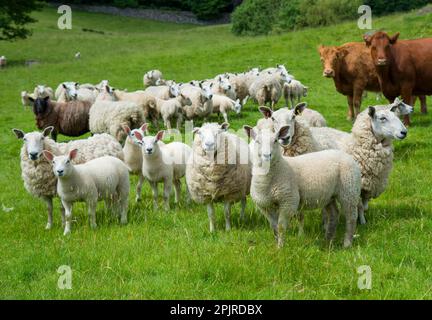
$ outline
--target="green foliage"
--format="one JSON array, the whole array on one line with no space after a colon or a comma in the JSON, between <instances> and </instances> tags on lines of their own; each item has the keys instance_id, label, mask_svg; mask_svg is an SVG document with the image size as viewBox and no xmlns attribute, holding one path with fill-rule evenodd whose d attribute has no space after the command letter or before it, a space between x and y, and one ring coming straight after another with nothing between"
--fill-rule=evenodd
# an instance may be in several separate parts
<instances>
[{"instance_id":1,"label":"green foliage","mask_svg":"<svg viewBox=\"0 0 432 320\"><path fill-rule=\"evenodd\" d=\"M280 0L245 0L242 4L235 9L231 16L232 26L233 34L240 35L268 34L272 29L276 17L278 9L280 6Z\"/></svg>"},{"instance_id":2,"label":"green foliage","mask_svg":"<svg viewBox=\"0 0 432 320\"><path fill-rule=\"evenodd\" d=\"M380 15L395 12L402 11L406 11L424 6L425 5L432 2L431 0L365 0L363 3L370 6L374 15Z\"/></svg>"},{"instance_id":3,"label":"green foliage","mask_svg":"<svg viewBox=\"0 0 432 320\"><path fill-rule=\"evenodd\" d=\"M192 11L199 19L208 20L214 19L219 17L219 15L227 9L231 3L231 0L187 0Z\"/></svg>"},{"instance_id":4,"label":"green foliage","mask_svg":"<svg viewBox=\"0 0 432 320\"><path fill-rule=\"evenodd\" d=\"M0 0L0 40L8 40L23 39L27 37L31 34L30 30L26 28L27 24L37 21L31 17L30 18L30 13L35 10L39 7L35 0Z\"/></svg>"},{"instance_id":5,"label":"green foliage","mask_svg":"<svg viewBox=\"0 0 432 320\"><path fill-rule=\"evenodd\" d=\"M131 8L138 7L139 3L138 0L114 0L112 5L122 8L130 7Z\"/></svg>"}]
</instances>

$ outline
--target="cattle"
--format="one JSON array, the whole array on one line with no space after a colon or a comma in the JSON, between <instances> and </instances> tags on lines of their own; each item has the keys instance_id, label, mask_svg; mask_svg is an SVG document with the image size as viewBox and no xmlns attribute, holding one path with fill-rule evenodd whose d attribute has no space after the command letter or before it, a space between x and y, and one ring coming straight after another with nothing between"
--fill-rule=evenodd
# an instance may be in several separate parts
<instances>
[{"instance_id":1,"label":"cattle","mask_svg":"<svg viewBox=\"0 0 432 320\"><path fill-rule=\"evenodd\" d=\"M339 46L320 46L319 51L323 67L323 76L329 78L333 78L337 92L347 96L349 106L347 119L354 120L360 111L362 97L365 90L375 92L381 91L377 75L371 58L369 50L364 43L356 42L352 42Z\"/></svg>"},{"instance_id":2,"label":"cattle","mask_svg":"<svg viewBox=\"0 0 432 320\"><path fill-rule=\"evenodd\" d=\"M401 95L405 103L413 105L415 95L432 95L432 38L428 38L409 40L398 40L399 32L390 37L386 32L379 31L371 35L365 35L363 38L367 47L375 67L383 94L390 101ZM410 124L410 120L408 114L404 118L405 124ZM422 112L426 112L425 108L423 108Z\"/></svg>"}]
</instances>

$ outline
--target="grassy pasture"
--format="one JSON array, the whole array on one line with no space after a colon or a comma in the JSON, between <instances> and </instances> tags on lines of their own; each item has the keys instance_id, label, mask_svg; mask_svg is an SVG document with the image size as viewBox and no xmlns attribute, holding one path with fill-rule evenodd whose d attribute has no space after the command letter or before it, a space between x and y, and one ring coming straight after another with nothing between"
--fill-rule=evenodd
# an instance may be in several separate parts
<instances>
[{"instance_id":1,"label":"grassy pasture","mask_svg":"<svg viewBox=\"0 0 432 320\"><path fill-rule=\"evenodd\" d=\"M152 210L150 189L146 184L142 203L134 203L134 191L130 196L129 225L121 226L105 212L102 204L98 208L98 230L90 230L84 205L75 205L72 235L64 238L60 222L59 201L55 201L55 225L51 231L45 231L46 209L43 202L33 198L25 191L20 175L19 154L21 144L10 131L14 127L29 131L35 130L33 114L21 106L19 96L20 90L30 90L38 83L56 87L59 82L70 80L96 83L105 78L117 88L141 89L143 72L155 68L162 70L166 78L181 81L207 78L226 71L241 71L256 66L266 67L284 62L293 75L310 87L309 105L323 113L332 127L349 131L351 124L346 121L346 99L336 92L332 81L323 78L317 47L320 43L332 45L361 40L362 30L358 29L355 21L325 28L305 30L263 37L237 38L231 34L229 25L200 27L156 22L91 13L73 12L73 30L60 30L56 27L58 15L53 8L33 14L39 22L34 25L34 35L27 40L10 43L0 42L0 54L8 57L9 66L0 72L0 202L3 209L13 207L12 211L0 210L0 299L111 299L344 299L432 298L432 186L430 126L430 116L419 115L417 106L407 140L395 143L395 162L388 190L379 198L370 203L367 225L359 227L354 247L350 250L341 250L340 244L344 226L340 224L338 242L335 248L328 249L323 240L320 213L314 210L306 213L304 237L298 237L294 227L288 232L285 249L277 250L267 223L249 199L246 222L240 223L238 215L238 205L234 207L232 232L224 232L222 207L218 205L218 233L209 234L207 216L204 206L183 204L168 214ZM426 37L432 35L432 14L419 16L415 12L374 19L374 29L383 28L390 32L400 31L402 38ZM260 117L255 104L249 102L242 114L230 116L231 128L238 129L244 124L253 124ZM57 289L57 267L68 264L73 270L73 290ZM359 290L357 268L368 264L372 270L372 290ZM370 94L362 106L376 103L374 94ZM29 67L23 65L29 59L39 60L39 64ZM79 61L73 58L76 51L80 51L82 57ZM83 27L105 33L83 32ZM60 135L60 142L69 139Z\"/></svg>"}]
</instances>

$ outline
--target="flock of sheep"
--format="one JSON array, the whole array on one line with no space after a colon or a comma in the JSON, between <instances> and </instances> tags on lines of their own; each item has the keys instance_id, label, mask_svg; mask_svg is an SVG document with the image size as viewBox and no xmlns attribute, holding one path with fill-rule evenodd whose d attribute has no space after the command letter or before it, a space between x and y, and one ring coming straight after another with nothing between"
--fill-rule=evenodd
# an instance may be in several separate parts
<instances>
[{"instance_id":1,"label":"flock of sheep","mask_svg":"<svg viewBox=\"0 0 432 320\"><path fill-rule=\"evenodd\" d=\"M180 202L182 177L186 179L186 199L206 205L211 233L216 229L214 203L224 202L225 224L227 231L231 228L231 205L241 202L241 217L243 218L248 194L268 220L274 232L278 246L282 246L289 219L299 217L301 233L303 228L303 209L322 209L326 240L333 240L340 210L345 217L346 225L344 247L351 247L358 217L361 224L366 222L364 215L369 200L377 197L385 190L393 161L392 141L404 139L408 131L398 117L412 112L412 107L397 99L391 104L371 107L359 114L350 133L328 128L324 116L299 101L307 95L307 88L288 73L283 64L260 71L257 67L242 73L223 73L211 79L181 83L163 79L161 71L153 70L144 74L144 90L129 92L111 87L106 79L95 85L72 82L61 83L55 91L49 87L37 85L33 93L21 92L22 103L33 108L37 127L43 131L26 133L18 129L13 129L16 136L24 141L21 151L21 166L24 185L28 192L46 202L48 210L47 230L53 226L53 198L59 195L62 205L62 220L65 227L64 234L71 233L72 203L79 201L86 202L92 227L96 227L95 211L97 202L103 200L110 211L118 215L123 223L127 223L129 188L129 174L137 175L136 201L140 201L143 182L148 179L153 192L154 207L158 207L158 184L162 183L165 210L170 210L170 196L174 188L175 203ZM255 100L263 117L253 126L244 126L245 136L229 132L228 116L230 112L240 113L248 98ZM173 120L178 131L185 120L203 119L204 125L193 129L194 138L192 146L179 141L163 143L164 134L172 132ZM87 132L93 133L90 138L61 143L55 142L58 133L70 136L79 136ZM212 113L222 113L225 122L221 124L205 122ZM149 134L148 123L159 129L160 119L168 131L161 130L154 136ZM282 95L286 101L287 107L274 110Z\"/></svg>"}]
</instances>

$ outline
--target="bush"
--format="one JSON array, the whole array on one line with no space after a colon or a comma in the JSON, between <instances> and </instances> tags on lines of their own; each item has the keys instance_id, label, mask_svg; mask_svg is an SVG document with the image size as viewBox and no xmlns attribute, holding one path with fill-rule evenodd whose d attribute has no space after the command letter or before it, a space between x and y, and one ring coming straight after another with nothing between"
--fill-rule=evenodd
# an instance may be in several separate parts
<instances>
[{"instance_id":1,"label":"bush","mask_svg":"<svg viewBox=\"0 0 432 320\"><path fill-rule=\"evenodd\" d=\"M432 1L428 0L370 0L365 0L365 4L370 6L374 15L381 15L401 11L406 11L421 7L426 5Z\"/></svg>"},{"instance_id":2,"label":"bush","mask_svg":"<svg viewBox=\"0 0 432 320\"><path fill-rule=\"evenodd\" d=\"M200 19L206 20L210 20L218 18L222 12L225 12L227 8L231 5L232 0L188 0L187 2L190 7L192 12Z\"/></svg>"},{"instance_id":3,"label":"bush","mask_svg":"<svg viewBox=\"0 0 432 320\"><path fill-rule=\"evenodd\" d=\"M273 24L280 6L280 0L245 0L242 4L235 9L231 16L232 26L232 33L239 35L246 35L267 34L272 31Z\"/></svg>"}]
</instances>

